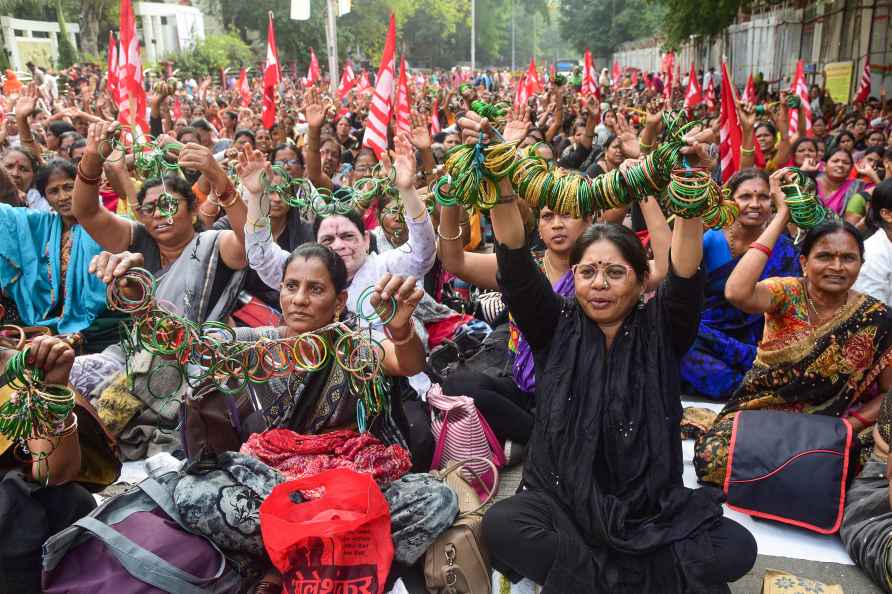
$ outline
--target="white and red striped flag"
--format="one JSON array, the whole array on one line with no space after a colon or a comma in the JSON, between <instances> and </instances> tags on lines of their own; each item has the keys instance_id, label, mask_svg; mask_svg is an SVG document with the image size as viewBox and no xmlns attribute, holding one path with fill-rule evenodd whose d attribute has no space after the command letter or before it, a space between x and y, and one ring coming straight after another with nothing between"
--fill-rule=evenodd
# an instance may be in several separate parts
<instances>
[{"instance_id":1,"label":"white and red striped flag","mask_svg":"<svg viewBox=\"0 0 892 594\"><path fill-rule=\"evenodd\" d=\"M622 70L618 62L614 61L612 66L611 77L612 82L613 86L617 86L620 84L622 75Z\"/></svg>"},{"instance_id":2,"label":"white and red striped flag","mask_svg":"<svg viewBox=\"0 0 892 594\"><path fill-rule=\"evenodd\" d=\"M430 128L430 132L432 136L437 134L441 132L442 128L439 115L439 106L438 99L436 96L433 101L431 112Z\"/></svg>"},{"instance_id":3,"label":"white and red striped flag","mask_svg":"<svg viewBox=\"0 0 892 594\"><path fill-rule=\"evenodd\" d=\"M685 96L684 107L690 114L694 107L702 103L703 99L702 88L692 62L687 91Z\"/></svg>"},{"instance_id":4,"label":"white and red striped flag","mask_svg":"<svg viewBox=\"0 0 892 594\"><path fill-rule=\"evenodd\" d=\"M273 13L269 11L267 54L263 80L263 102L262 121L265 128L270 129L275 122L276 116L276 101L278 92L278 88L281 78L280 65L277 52L273 17Z\"/></svg>"},{"instance_id":5,"label":"white and red striped flag","mask_svg":"<svg viewBox=\"0 0 892 594\"><path fill-rule=\"evenodd\" d=\"M363 91L371 88L371 86L368 75L367 71L363 70L360 78L358 83L357 83L356 87L358 91Z\"/></svg>"},{"instance_id":6,"label":"white and red striped flag","mask_svg":"<svg viewBox=\"0 0 892 594\"><path fill-rule=\"evenodd\" d=\"M806 135L811 136L812 122L812 114L808 89L805 79L803 61L800 59L797 64L797 69L790 93L799 97L803 113L806 118ZM799 109L789 109L789 129L788 134L792 136L797 133L799 122Z\"/></svg>"},{"instance_id":7,"label":"white and red striped flag","mask_svg":"<svg viewBox=\"0 0 892 594\"><path fill-rule=\"evenodd\" d=\"M240 71L239 80L237 84L237 90L241 98L241 103L242 107L249 107L251 103L251 94L247 76L247 69L243 67Z\"/></svg>"},{"instance_id":8,"label":"white and red striped flag","mask_svg":"<svg viewBox=\"0 0 892 594\"><path fill-rule=\"evenodd\" d=\"M310 63L308 71L307 80L307 85L313 85L321 80L321 73L318 61L313 48L310 48Z\"/></svg>"},{"instance_id":9,"label":"white and red striped flag","mask_svg":"<svg viewBox=\"0 0 892 594\"><path fill-rule=\"evenodd\" d=\"M412 129L411 120L411 110L409 102L409 95L406 63L404 57L401 57L400 66L400 74L397 88L396 111L396 127L398 132L403 133L411 134Z\"/></svg>"},{"instance_id":10,"label":"white and red striped flag","mask_svg":"<svg viewBox=\"0 0 892 594\"><path fill-rule=\"evenodd\" d=\"M353 71L351 62L348 59L342 72L337 93L339 100L343 100L357 82Z\"/></svg>"},{"instance_id":11,"label":"white and red striped flag","mask_svg":"<svg viewBox=\"0 0 892 594\"><path fill-rule=\"evenodd\" d=\"M740 152L742 140L742 134L737 115L734 92L732 88L733 82L727 70L727 66L723 61L722 69L720 128L720 157L722 182L726 183L734 173L740 169Z\"/></svg>"},{"instance_id":12,"label":"white and red striped flag","mask_svg":"<svg viewBox=\"0 0 892 594\"><path fill-rule=\"evenodd\" d=\"M378 73L374 92L369 110L369 114L363 138L363 146L371 148L379 159L381 155L387 148L387 132L392 110L391 98L393 94L395 67L395 53L396 37L395 18L391 13L387 36Z\"/></svg>"},{"instance_id":13,"label":"white and red striped flag","mask_svg":"<svg viewBox=\"0 0 892 594\"><path fill-rule=\"evenodd\" d=\"M139 45L139 40L136 33L136 25L135 18L130 0L121 0L120 17L120 48L118 52L118 99L119 121L124 124L130 125L136 136L149 129L146 119L146 110L147 104L145 91L143 87L143 76Z\"/></svg>"},{"instance_id":14,"label":"white and red striped flag","mask_svg":"<svg viewBox=\"0 0 892 594\"><path fill-rule=\"evenodd\" d=\"M119 100L118 96L119 90L118 71L119 67L118 62L118 44L114 36L114 32L109 31L108 49L107 72L107 89L112 100L117 107Z\"/></svg>"},{"instance_id":15,"label":"white and red striped flag","mask_svg":"<svg viewBox=\"0 0 892 594\"><path fill-rule=\"evenodd\" d=\"M751 71L748 76L747 83L741 98L741 103L748 103L755 104L756 100L756 91L753 77Z\"/></svg>"},{"instance_id":16,"label":"white and red striped flag","mask_svg":"<svg viewBox=\"0 0 892 594\"><path fill-rule=\"evenodd\" d=\"M871 77L871 69L869 59L869 55L865 55L865 62L864 67L857 92L853 102L856 103L865 103L868 99L870 95L872 82Z\"/></svg>"},{"instance_id":17,"label":"white and red striped flag","mask_svg":"<svg viewBox=\"0 0 892 594\"><path fill-rule=\"evenodd\" d=\"M587 48L585 51L585 57L582 82L581 87L581 94L584 96L593 95L599 98L600 92L594 73L594 65L590 50Z\"/></svg>"}]
</instances>

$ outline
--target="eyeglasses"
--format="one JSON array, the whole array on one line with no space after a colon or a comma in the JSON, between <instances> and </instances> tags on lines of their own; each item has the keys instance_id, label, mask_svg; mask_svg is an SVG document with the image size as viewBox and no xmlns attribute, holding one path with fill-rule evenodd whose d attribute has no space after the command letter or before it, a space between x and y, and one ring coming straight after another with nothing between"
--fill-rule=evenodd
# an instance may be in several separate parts
<instances>
[{"instance_id":1,"label":"eyeglasses","mask_svg":"<svg viewBox=\"0 0 892 594\"><path fill-rule=\"evenodd\" d=\"M296 159L291 159L287 160L276 160L273 164L277 166L284 166L291 167L297 165L303 165L300 161Z\"/></svg>"},{"instance_id":2,"label":"eyeglasses","mask_svg":"<svg viewBox=\"0 0 892 594\"><path fill-rule=\"evenodd\" d=\"M135 208L135 211L141 215L147 217L154 215L156 209L160 208L163 210L172 211L176 212L174 206L178 206L179 202L185 202L185 198L174 198L172 197L166 200L160 199L155 202L144 203L140 206Z\"/></svg>"},{"instance_id":3,"label":"eyeglasses","mask_svg":"<svg viewBox=\"0 0 892 594\"><path fill-rule=\"evenodd\" d=\"M591 282L595 280L600 270L605 286L610 282L621 282L627 279L631 271L630 267L620 264L613 264L609 263L596 265L588 264L577 264L572 267L575 276L585 282Z\"/></svg>"}]
</instances>

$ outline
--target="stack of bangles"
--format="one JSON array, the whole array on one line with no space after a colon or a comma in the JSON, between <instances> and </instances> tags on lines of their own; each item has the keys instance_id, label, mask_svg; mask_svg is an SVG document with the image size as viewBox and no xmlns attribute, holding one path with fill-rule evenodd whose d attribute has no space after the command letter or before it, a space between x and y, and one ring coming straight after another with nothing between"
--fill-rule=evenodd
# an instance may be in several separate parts
<instances>
[{"instance_id":1,"label":"stack of bangles","mask_svg":"<svg viewBox=\"0 0 892 594\"><path fill-rule=\"evenodd\" d=\"M828 218L834 216L833 212L824 207L817 196L816 184L811 178L805 175L797 168L789 168L792 179L780 187L784 195L784 201L789 208L791 221L800 228L806 230L812 229Z\"/></svg>"},{"instance_id":2,"label":"stack of bangles","mask_svg":"<svg viewBox=\"0 0 892 594\"><path fill-rule=\"evenodd\" d=\"M74 434L78 428L77 416L73 413L75 406L75 394L68 386L45 384L41 370L30 368L26 363L30 347L27 347L10 358L3 376L8 379L8 385L14 391L10 397L0 408L0 434L16 444L13 453L18 460L24 463L42 462L48 465L47 459L56 445L55 440ZM51 445L50 451L32 452L28 446L28 440L43 439L48 440ZM49 477L47 473L46 478L48 484Z\"/></svg>"},{"instance_id":3,"label":"stack of bangles","mask_svg":"<svg viewBox=\"0 0 892 594\"><path fill-rule=\"evenodd\" d=\"M137 351L142 349L166 362L152 368L146 378L146 390L155 398L173 402L185 383L194 390L209 385L228 395L240 394L247 385L264 383L276 378L285 378L319 371L333 359L338 366L350 375L354 386L361 389L362 415L357 417L361 427L365 427L368 419L381 413L388 406L382 370L382 346L367 332L352 329L342 322L335 322L316 331L282 339L261 338L254 341L239 341L231 327L218 322L195 323L162 307L154 298L155 279L147 270L133 267L107 287L107 301L110 309L132 315L133 325L124 341L127 360ZM386 326L397 312L397 301L392 297L389 302L389 313L382 317L376 312L362 313L373 292L371 287L359 296L357 317L368 322L380 320ZM176 369L180 380L166 393L158 394L153 381L164 369Z\"/></svg>"}]
</instances>

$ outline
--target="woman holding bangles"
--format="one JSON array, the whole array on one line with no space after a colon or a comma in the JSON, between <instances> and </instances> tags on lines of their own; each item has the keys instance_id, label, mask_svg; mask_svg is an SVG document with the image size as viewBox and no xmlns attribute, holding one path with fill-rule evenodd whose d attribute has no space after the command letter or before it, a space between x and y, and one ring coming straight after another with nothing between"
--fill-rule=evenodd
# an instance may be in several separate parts
<instances>
[{"instance_id":1,"label":"woman holding bangles","mask_svg":"<svg viewBox=\"0 0 892 594\"><path fill-rule=\"evenodd\" d=\"M810 230L801 244L802 277L775 277L759 280L790 217L781 188L789 172L785 168L772 175L770 183L777 214L740 260L725 284L725 295L729 302L744 312L765 315L765 329L753 366L709 430L695 444L694 467L701 482L722 485L725 479L729 446L735 411L767 409L846 417L857 433L875 422L881 401L876 395L892 389L892 324L886 306L875 299L852 290L862 265L864 248L860 233L849 223L831 220Z\"/></svg>"},{"instance_id":2,"label":"woman holding bangles","mask_svg":"<svg viewBox=\"0 0 892 594\"><path fill-rule=\"evenodd\" d=\"M701 271L702 221L678 219L673 232L670 269L655 298L641 305L649 270L645 250L628 228L611 224L594 224L576 240L569 259L574 275L574 298L557 296L525 247L523 225L510 182L501 180L499 202L491 211L495 236L499 284L513 318L531 346L537 369L535 420L524 475L524 490L494 505L483 518L483 534L496 569L511 578L526 577L543 586L543 594L587 592L720 592L751 569L757 555L754 540L742 526L722 517L719 493L708 489L693 490L682 487L682 447L678 439L680 418L679 361L695 337L704 279ZM486 126L475 114L467 114L461 125L474 137ZM704 159L704 146L682 148Z\"/></svg>"}]
</instances>

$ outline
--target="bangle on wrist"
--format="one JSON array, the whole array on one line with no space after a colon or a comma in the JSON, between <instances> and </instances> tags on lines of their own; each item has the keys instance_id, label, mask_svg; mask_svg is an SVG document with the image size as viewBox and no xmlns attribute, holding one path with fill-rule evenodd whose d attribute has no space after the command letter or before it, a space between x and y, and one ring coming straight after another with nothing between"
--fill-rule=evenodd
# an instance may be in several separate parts
<instances>
[{"instance_id":1,"label":"bangle on wrist","mask_svg":"<svg viewBox=\"0 0 892 594\"><path fill-rule=\"evenodd\" d=\"M455 241L461 239L462 231L460 225L457 234L453 237L445 237L441 232L439 224L437 230L437 234L440 239L444 241Z\"/></svg>"},{"instance_id":2,"label":"bangle on wrist","mask_svg":"<svg viewBox=\"0 0 892 594\"><path fill-rule=\"evenodd\" d=\"M741 147L740 151L742 155L753 155L755 151L755 149L754 148L746 149L748 148Z\"/></svg>"},{"instance_id":3,"label":"bangle on wrist","mask_svg":"<svg viewBox=\"0 0 892 594\"><path fill-rule=\"evenodd\" d=\"M749 249L754 249L761 252L770 258L772 253L772 249L760 243L756 242L752 242L749 247Z\"/></svg>"},{"instance_id":4,"label":"bangle on wrist","mask_svg":"<svg viewBox=\"0 0 892 594\"><path fill-rule=\"evenodd\" d=\"M864 428L871 426L873 423L869 421L859 414L858 412L853 411L848 415L856 419L862 424Z\"/></svg>"},{"instance_id":5,"label":"bangle on wrist","mask_svg":"<svg viewBox=\"0 0 892 594\"><path fill-rule=\"evenodd\" d=\"M78 164L76 175L77 179L80 179L84 184L90 185L97 186L101 179L101 173L95 177L90 177L85 174L82 169L81 164Z\"/></svg>"},{"instance_id":6,"label":"bangle on wrist","mask_svg":"<svg viewBox=\"0 0 892 594\"><path fill-rule=\"evenodd\" d=\"M646 150L650 150L654 148L654 144L650 144L646 143L642 140L639 139L639 147L642 149Z\"/></svg>"},{"instance_id":7,"label":"bangle on wrist","mask_svg":"<svg viewBox=\"0 0 892 594\"><path fill-rule=\"evenodd\" d=\"M407 345L415 336L415 330L414 325L411 321L409 324L409 331L406 337L400 340L395 339L392 334L391 330L389 326L385 326L384 329L385 334L392 344L397 347Z\"/></svg>"},{"instance_id":8,"label":"bangle on wrist","mask_svg":"<svg viewBox=\"0 0 892 594\"><path fill-rule=\"evenodd\" d=\"M516 197L514 193L509 194L504 195L500 194L496 201L496 204L505 204L510 203L514 201Z\"/></svg>"}]
</instances>

